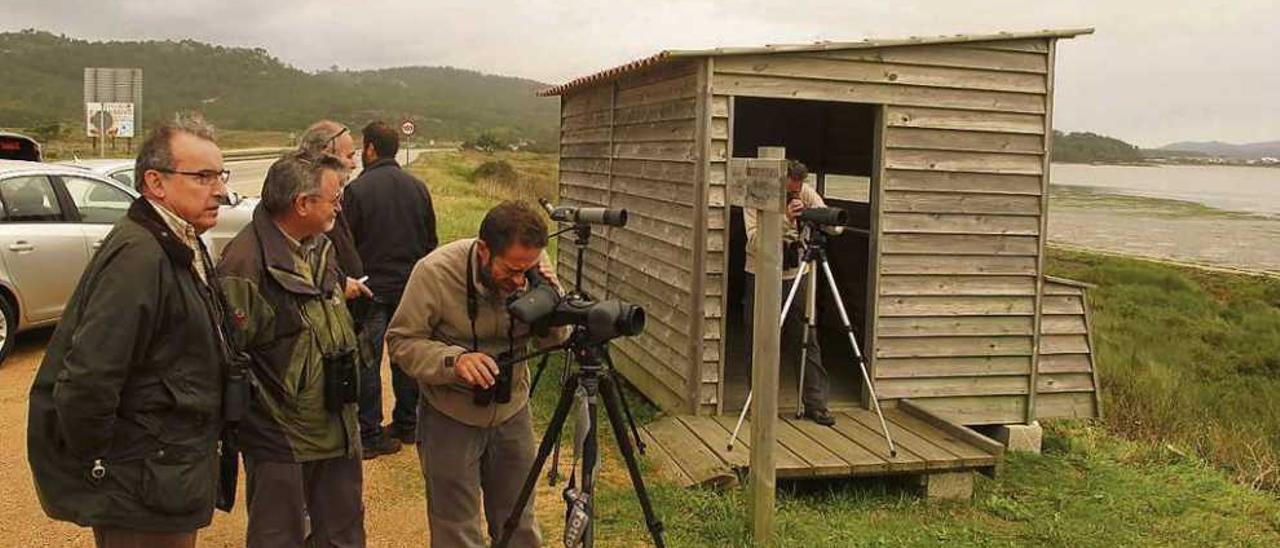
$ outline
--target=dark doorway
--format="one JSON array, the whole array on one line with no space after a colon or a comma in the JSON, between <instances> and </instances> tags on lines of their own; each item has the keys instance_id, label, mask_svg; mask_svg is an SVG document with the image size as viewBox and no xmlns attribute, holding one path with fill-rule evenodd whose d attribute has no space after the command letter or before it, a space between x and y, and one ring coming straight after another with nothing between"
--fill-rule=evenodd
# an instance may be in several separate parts
<instances>
[{"instance_id":1,"label":"dark doorway","mask_svg":"<svg viewBox=\"0 0 1280 548\"><path fill-rule=\"evenodd\" d=\"M830 264L862 352L871 352L866 343L869 274L875 266L870 235L873 206L873 182L877 119L880 105L818 101L734 97L732 111L732 157L755 157L758 146L785 146L788 158L804 162L810 171L808 182L822 194L828 206L846 209L850 220L843 234L831 238L828 247ZM743 303L746 234L741 207L732 207L730 218L725 376L724 410L735 411L743 406L750 384L750 351L747 347ZM830 406L836 408L862 405L863 382L825 281L820 279L816 311L824 363L831 380ZM798 361L784 357L781 366L780 410L794 410L797 404Z\"/></svg>"}]
</instances>

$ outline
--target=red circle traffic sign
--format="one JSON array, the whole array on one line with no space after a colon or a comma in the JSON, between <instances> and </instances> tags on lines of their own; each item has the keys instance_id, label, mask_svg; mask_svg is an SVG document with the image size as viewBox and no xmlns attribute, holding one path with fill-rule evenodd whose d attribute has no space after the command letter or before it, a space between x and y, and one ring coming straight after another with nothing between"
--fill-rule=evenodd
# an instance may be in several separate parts
<instances>
[{"instance_id":1,"label":"red circle traffic sign","mask_svg":"<svg viewBox=\"0 0 1280 548\"><path fill-rule=\"evenodd\" d=\"M410 120L406 120L401 123L400 129L406 136L414 134L416 127L414 123Z\"/></svg>"}]
</instances>

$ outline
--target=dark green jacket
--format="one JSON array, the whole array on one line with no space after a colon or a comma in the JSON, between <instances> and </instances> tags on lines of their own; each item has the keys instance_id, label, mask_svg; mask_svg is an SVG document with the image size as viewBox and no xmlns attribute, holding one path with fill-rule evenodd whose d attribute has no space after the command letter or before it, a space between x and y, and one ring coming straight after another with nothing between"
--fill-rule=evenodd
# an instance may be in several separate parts
<instances>
[{"instance_id":1,"label":"dark green jacket","mask_svg":"<svg viewBox=\"0 0 1280 548\"><path fill-rule=\"evenodd\" d=\"M316 235L310 264L297 258L285 236L260 204L254 211L253 220L226 246L218 266L218 277L234 321L238 343L249 353L253 395L245 421L240 424L241 450L247 455L265 461L304 462L360 454L355 404L346 404L337 414L325 408L325 356L353 352L357 341L342 290L342 281L331 242L323 235Z\"/></svg>"},{"instance_id":2,"label":"dark green jacket","mask_svg":"<svg viewBox=\"0 0 1280 548\"><path fill-rule=\"evenodd\" d=\"M161 531L190 531L210 524L217 478L217 453L225 359L216 325L217 301L191 268L195 254L175 237L150 203L139 198L106 238L85 271L54 334L29 394L28 456L40 502L49 517L85 525ZM90 472L100 459L104 476L95 480Z\"/></svg>"}]
</instances>

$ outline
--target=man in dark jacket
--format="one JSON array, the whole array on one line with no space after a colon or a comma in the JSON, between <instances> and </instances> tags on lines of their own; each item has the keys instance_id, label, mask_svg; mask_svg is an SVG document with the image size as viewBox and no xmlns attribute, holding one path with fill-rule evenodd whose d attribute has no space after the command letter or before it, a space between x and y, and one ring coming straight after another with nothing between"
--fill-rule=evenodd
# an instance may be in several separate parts
<instances>
[{"instance_id":1,"label":"man in dark jacket","mask_svg":"<svg viewBox=\"0 0 1280 548\"><path fill-rule=\"evenodd\" d=\"M436 248L438 242L434 209L426 184L403 170L395 160L399 147L399 138L395 129L382 122L372 122L363 129L364 146L363 150L364 172L348 186L343 206L373 293L372 301L361 319L363 337L373 345L372 354L380 359L387 324L398 306L407 281L416 262ZM392 384L396 399L390 427L384 432L382 426L381 363L370 363L362 373L361 383L360 424L366 459L398 450L400 442L414 443L417 422L416 409L419 395L417 383L392 360Z\"/></svg>"},{"instance_id":2,"label":"man in dark jacket","mask_svg":"<svg viewBox=\"0 0 1280 548\"><path fill-rule=\"evenodd\" d=\"M240 444L245 457L248 516L248 547L304 546L307 522L310 516L310 541L317 546L364 547L362 470L356 418L360 359L351 317L344 302L341 276L334 258L333 246L323 234L332 228L341 205L343 168L335 158L291 153L272 164L252 221L226 246L217 270L238 337L250 357L249 371L254 389L246 418L240 425Z\"/></svg>"},{"instance_id":3,"label":"man in dark jacket","mask_svg":"<svg viewBox=\"0 0 1280 548\"><path fill-rule=\"evenodd\" d=\"M213 284L213 268L198 235L216 224L219 202L226 196L228 174L210 128L197 121L177 121L156 128L142 145L135 166L142 198L137 199L103 242L86 269L53 336L30 393L28 444L29 460L41 505L50 517L93 527L97 546L195 546L196 531L210 523L217 485L217 444L221 427L222 388L230 352L222 328L225 317Z\"/></svg>"}]
</instances>

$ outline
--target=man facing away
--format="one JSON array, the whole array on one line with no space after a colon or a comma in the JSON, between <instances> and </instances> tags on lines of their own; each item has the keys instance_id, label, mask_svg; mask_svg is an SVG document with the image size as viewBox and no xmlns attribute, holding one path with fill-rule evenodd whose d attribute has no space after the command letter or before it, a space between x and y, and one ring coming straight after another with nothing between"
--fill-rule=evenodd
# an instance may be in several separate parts
<instances>
[{"instance_id":1,"label":"man facing away","mask_svg":"<svg viewBox=\"0 0 1280 548\"><path fill-rule=\"evenodd\" d=\"M418 385L404 370L393 355L391 361L392 383L395 399L390 427L383 431L381 364L384 336L390 319L397 309L414 265L437 247L436 219L431 197L425 184L401 168L395 159L399 146L399 136L395 129L382 122L372 122L362 130L364 171L348 188L343 205L372 293L361 318L361 336L371 347L370 355L375 358L361 372L360 428L366 459L398 451L401 443L414 443L417 421Z\"/></svg>"},{"instance_id":2,"label":"man facing away","mask_svg":"<svg viewBox=\"0 0 1280 548\"><path fill-rule=\"evenodd\" d=\"M311 157L290 152L270 167L252 221L226 247L217 271L234 321L237 341L250 357L249 372L253 393L246 418L240 423L240 445L245 458L248 514L247 546L254 547L303 546L309 514L311 545L351 547L364 546L362 471L356 414L359 356L352 320L344 302L343 281L335 260L333 246L323 234L332 229L341 204L345 168L332 156Z\"/></svg>"},{"instance_id":3,"label":"man facing away","mask_svg":"<svg viewBox=\"0 0 1280 548\"><path fill-rule=\"evenodd\" d=\"M194 547L197 530L210 523L216 494L223 385L230 352L225 340L223 308L213 285L213 266L198 236L215 225L229 175L210 128L197 120L179 119L156 128L141 146L134 168L142 197L135 200L95 253L69 301L31 388L28 433L29 461L42 507L50 517L92 527L98 547Z\"/></svg>"}]
</instances>

